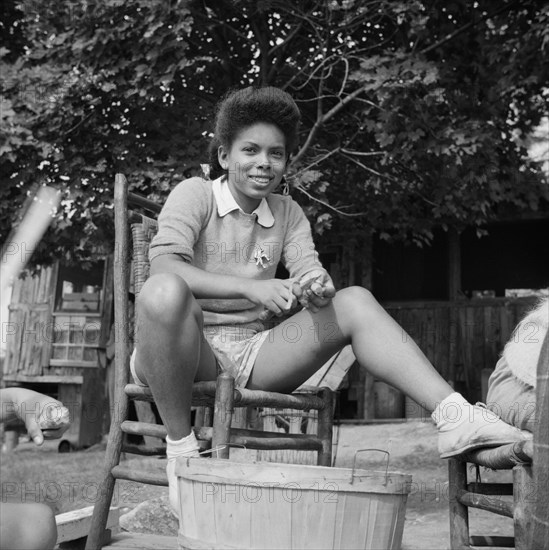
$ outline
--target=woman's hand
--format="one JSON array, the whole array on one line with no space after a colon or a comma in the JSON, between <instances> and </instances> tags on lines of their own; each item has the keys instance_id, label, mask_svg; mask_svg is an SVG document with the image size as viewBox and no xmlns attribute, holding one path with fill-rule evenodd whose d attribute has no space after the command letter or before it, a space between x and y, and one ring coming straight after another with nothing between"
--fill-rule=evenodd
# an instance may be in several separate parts
<instances>
[{"instance_id":1,"label":"woman's hand","mask_svg":"<svg viewBox=\"0 0 549 550\"><path fill-rule=\"evenodd\" d=\"M274 315L280 316L287 314L297 305L297 301L300 294L300 288L294 279L271 279L267 280L246 280L245 296L251 301L261 307L262 305L263 310L259 317L262 320L266 320Z\"/></svg>"},{"instance_id":2,"label":"woman's hand","mask_svg":"<svg viewBox=\"0 0 549 550\"><path fill-rule=\"evenodd\" d=\"M44 438L45 439L59 439L65 431L70 427L70 417L69 410L60 402L44 395L44 405L41 409L38 424Z\"/></svg>"},{"instance_id":3,"label":"woman's hand","mask_svg":"<svg viewBox=\"0 0 549 550\"><path fill-rule=\"evenodd\" d=\"M300 304L305 308L315 313L321 308L329 304L336 293L335 287L331 278L325 270L315 270L307 274L300 282L302 293L299 299Z\"/></svg>"},{"instance_id":4,"label":"woman's hand","mask_svg":"<svg viewBox=\"0 0 549 550\"><path fill-rule=\"evenodd\" d=\"M2 408L7 412L9 417L18 418L24 422L29 435L37 445L41 445L45 439L52 439L59 438L68 428L70 424L69 411L59 401L41 393L22 388L10 388L2 391Z\"/></svg>"}]
</instances>

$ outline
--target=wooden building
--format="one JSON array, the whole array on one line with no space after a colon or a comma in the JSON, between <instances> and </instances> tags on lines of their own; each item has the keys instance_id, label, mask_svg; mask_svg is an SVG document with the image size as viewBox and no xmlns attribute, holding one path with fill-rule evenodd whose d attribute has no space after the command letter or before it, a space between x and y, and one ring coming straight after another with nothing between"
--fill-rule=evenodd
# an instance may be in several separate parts
<instances>
[{"instance_id":1,"label":"wooden building","mask_svg":"<svg viewBox=\"0 0 549 550\"><path fill-rule=\"evenodd\" d=\"M28 273L14 283L8 321L3 330L6 346L6 354L3 367L3 385L8 386L23 386L58 398L70 411L71 425L58 446L61 451L86 447L98 442L108 428L109 412L106 378L106 347L110 331L112 312L112 260L106 258L92 264L88 270L78 266L68 266L58 262L48 267L42 267L33 275Z\"/></svg>"},{"instance_id":2,"label":"wooden building","mask_svg":"<svg viewBox=\"0 0 549 550\"><path fill-rule=\"evenodd\" d=\"M474 228L468 228L461 233L436 231L431 246L422 248L401 243L391 244L375 239L352 251L335 253L336 248L327 251L323 259L341 286L357 284L370 288L376 297L403 328L403 338L412 337L445 379L472 402L485 398L487 380L516 324L537 301L537 296L549 289L549 212L545 211L519 219L515 217L488 225L486 236L478 237ZM426 416L426 411L388 386L367 376L355 364L340 392L341 418L373 419Z\"/></svg>"}]
</instances>

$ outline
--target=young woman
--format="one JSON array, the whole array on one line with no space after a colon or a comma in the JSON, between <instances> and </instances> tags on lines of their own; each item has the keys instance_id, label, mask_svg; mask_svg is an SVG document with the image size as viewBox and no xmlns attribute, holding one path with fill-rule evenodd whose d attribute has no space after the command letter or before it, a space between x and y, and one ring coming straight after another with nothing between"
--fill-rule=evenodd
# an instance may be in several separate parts
<instances>
[{"instance_id":1,"label":"young woman","mask_svg":"<svg viewBox=\"0 0 549 550\"><path fill-rule=\"evenodd\" d=\"M170 194L159 217L159 230L150 247L151 273L138 298L136 348L130 365L136 382L150 387L167 430L168 475L172 507L178 510L174 468L176 456L196 456L198 447L190 424L192 382L215 379L218 366L232 374L240 387L287 392L296 388L345 345L350 344L359 364L375 376L399 389L430 410L439 430L440 457L449 457L479 446L503 444L527 437L485 409L471 405L442 379L424 355L366 289L356 286L335 292L332 280L320 263L312 239L310 226L301 208L288 196L273 193L280 185L296 144L300 113L292 97L277 88L248 88L230 93L220 104L216 119L211 165L223 174L212 182L197 177L181 182ZM281 261L289 271L289 280L275 279L276 266ZM313 276L315 281L307 291L302 290L304 280L309 286Z\"/></svg>"}]
</instances>

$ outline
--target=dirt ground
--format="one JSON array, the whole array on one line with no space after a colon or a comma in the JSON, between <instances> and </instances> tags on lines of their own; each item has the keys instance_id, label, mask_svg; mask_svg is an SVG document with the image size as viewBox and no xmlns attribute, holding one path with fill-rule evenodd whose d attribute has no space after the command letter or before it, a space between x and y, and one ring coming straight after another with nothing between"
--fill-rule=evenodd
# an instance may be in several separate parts
<instances>
[{"instance_id":1,"label":"dirt ground","mask_svg":"<svg viewBox=\"0 0 549 550\"><path fill-rule=\"evenodd\" d=\"M407 422L405 423L344 426L340 428L336 465L346 467L351 465L356 449L362 447L372 447L388 450L390 454L389 471L412 474L412 489L408 498L402 550L449 550L448 490L447 463L438 458L436 429L432 423L422 422ZM513 535L512 520L474 509L470 514L470 526L471 534L484 534ZM482 479L488 481L506 481L511 479L511 472L501 472L481 471ZM474 473L470 472L470 480Z\"/></svg>"},{"instance_id":2,"label":"dirt ground","mask_svg":"<svg viewBox=\"0 0 549 550\"><path fill-rule=\"evenodd\" d=\"M357 449L383 449L390 453L389 471L412 474L412 488L408 498L402 550L445 550L450 548L449 539L447 464L438 458L436 447L436 431L433 424L415 421L411 422L361 425L345 425L337 427L333 436L337 442L335 467L351 467ZM1 455L0 472L3 495L25 481L31 500L38 494L58 513L87 506L94 502L94 489L99 483L105 445L99 445L87 450L64 454L57 453L55 442L48 442L40 449L29 443L21 444L14 453ZM148 508L143 503L166 495L167 489L123 481L115 490L115 504L120 506L122 514ZM471 534L512 535L512 520L473 510L471 514ZM168 530L176 530L176 525L165 507L160 506L144 514L139 531L150 523L166 535ZM383 469L385 456L381 453L370 452L358 454L356 466L367 469ZM507 481L512 473L482 471L482 479L488 481ZM155 460L155 467L163 467L163 461L156 459L132 458L131 463L142 468L143 462ZM166 516L162 522L155 516L163 511ZM122 519L121 524L133 530L132 524Z\"/></svg>"}]
</instances>

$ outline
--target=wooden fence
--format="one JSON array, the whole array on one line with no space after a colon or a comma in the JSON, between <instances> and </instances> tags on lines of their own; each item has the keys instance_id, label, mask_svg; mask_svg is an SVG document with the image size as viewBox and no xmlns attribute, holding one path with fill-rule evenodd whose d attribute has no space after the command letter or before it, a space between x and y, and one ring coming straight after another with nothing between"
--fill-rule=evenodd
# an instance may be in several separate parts
<instances>
[{"instance_id":1,"label":"wooden fence","mask_svg":"<svg viewBox=\"0 0 549 550\"><path fill-rule=\"evenodd\" d=\"M535 297L526 298L496 298L452 301L448 302L392 302L383 304L387 311L403 327L403 338L411 337L415 341L445 379L451 381L458 391L463 391L469 399L480 399L482 370L494 368L505 344L509 339L516 325L537 301Z\"/></svg>"}]
</instances>

